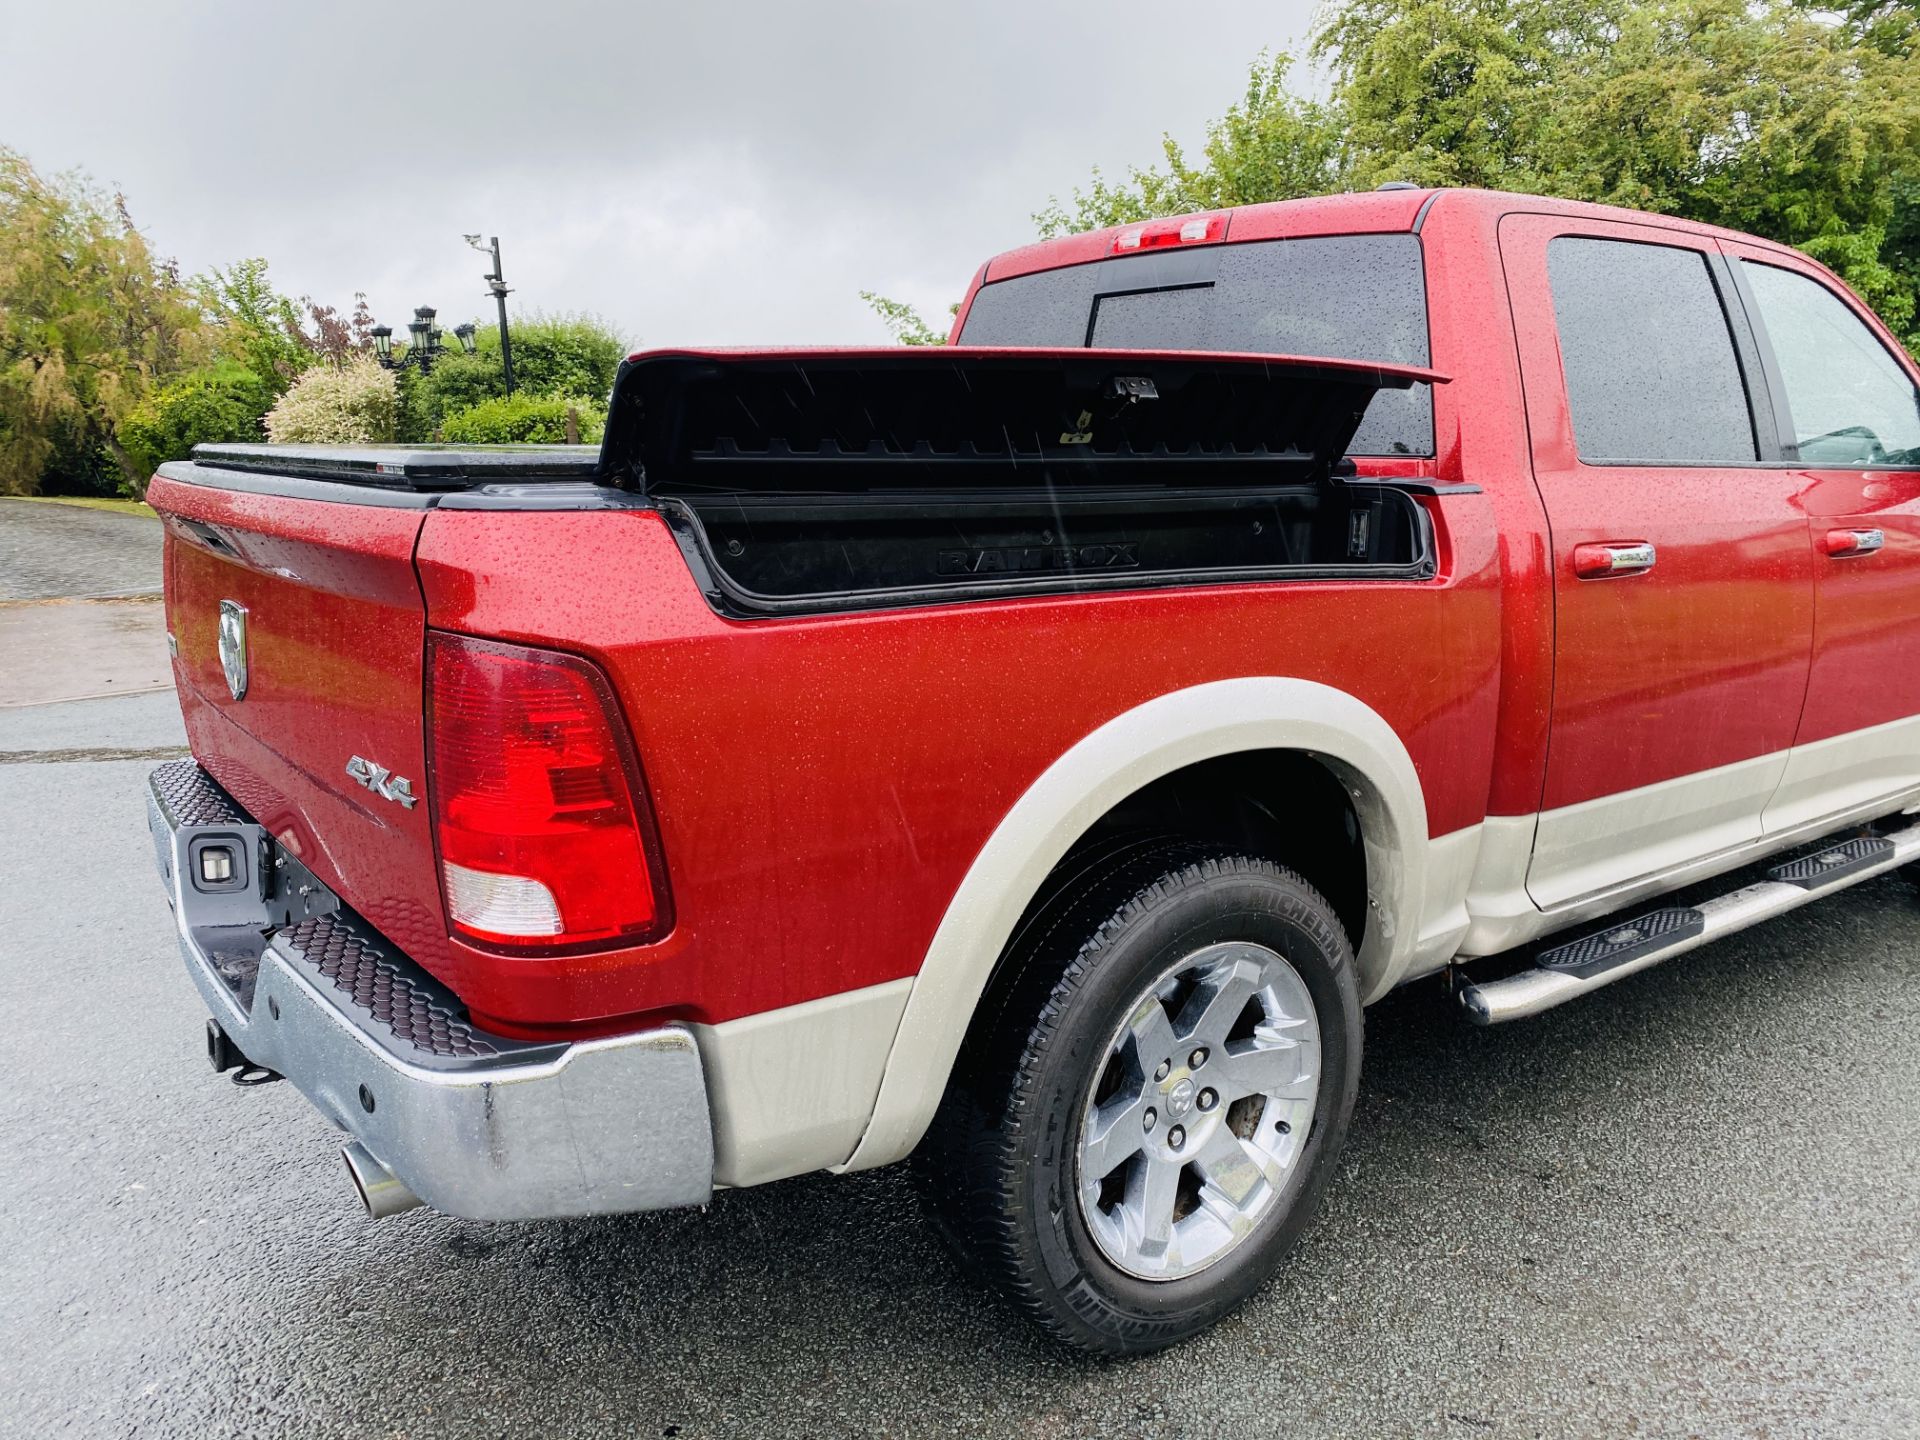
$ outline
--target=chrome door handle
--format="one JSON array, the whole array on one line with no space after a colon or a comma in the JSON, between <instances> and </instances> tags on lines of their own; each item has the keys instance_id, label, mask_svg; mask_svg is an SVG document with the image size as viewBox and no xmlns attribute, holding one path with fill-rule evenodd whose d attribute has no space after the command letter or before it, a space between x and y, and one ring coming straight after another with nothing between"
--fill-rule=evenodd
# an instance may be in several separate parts
<instances>
[{"instance_id":1,"label":"chrome door handle","mask_svg":"<svg viewBox=\"0 0 1920 1440\"><path fill-rule=\"evenodd\" d=\"M1881 550L1885 542L1884 530L1878 528L1838 529L1828 531L1825 540L1826 553L1832 558L1852 558L1872 554Z\"/></svg>"},{"instance_id":2,"label":"chrome door handle","mask_svg":"<svg viewBox=\"0 0 1920 1440\"><path fill-rule=\"evenodd\" d=\"M1603 578L1615 575L1641 573L1654 568L1657 548L1650 542L1580 544L1574 547L1573 560L1576 575L1582 578Z\"/></svg>"}]
</instances>

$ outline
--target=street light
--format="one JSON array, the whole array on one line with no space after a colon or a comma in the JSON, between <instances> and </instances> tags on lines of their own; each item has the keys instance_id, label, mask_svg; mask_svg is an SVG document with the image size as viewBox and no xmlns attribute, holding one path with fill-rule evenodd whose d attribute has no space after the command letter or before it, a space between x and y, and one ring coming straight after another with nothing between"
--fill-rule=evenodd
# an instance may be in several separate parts
<instances>
[{"instance_id":1,"label":"street light","mask_svg":"<svg viewBox=\"0 0 1920 1440\"><path fill-rule=\"evenodd\" d=\"M394 353L392 328L384 325L374 327L371 332L378 361L387 370L399 370L411 365L417 366L423 374L429 373L435 360L447 352L443 342L443 333L434 323L437 312L432 306L416 307L413 320L408 323L409 340L398 355ZM475 351L474 326L464 323L454 331L464 352L470 354Z\"/></svg>"},{"instance_id":2,"label":"street light","mask_svg":"<svg viewBox=\"0 0 1920 1440\"><path fill-rule=\"evenodd\" d=\"M498 306L498 326L500 335L505 391L510 397L514 388L510 339L508 326L506 297L510 292L503 279L498 237L491 237L490 245L482 245L480 234L464 234L463 237L470 247L484 254L491 254L493 269L483 276Z\"/></svg>"}]
</instances>

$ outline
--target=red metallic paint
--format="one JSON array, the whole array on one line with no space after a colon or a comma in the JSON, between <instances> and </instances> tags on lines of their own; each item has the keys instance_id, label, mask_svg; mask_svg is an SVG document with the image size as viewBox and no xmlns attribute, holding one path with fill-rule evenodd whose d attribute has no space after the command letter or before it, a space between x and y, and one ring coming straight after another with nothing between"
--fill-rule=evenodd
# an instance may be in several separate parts
<instances>
[{"instance_id":1,"label":"red metallic paint","mask_svg":"<svg viewBox=\"0 0 1920 1440\"><path fill-rule=\"evenodd\" d=\"M1388 191L1306 198L1229 210L1226 243L1319 235L1408 231L1431 191ZM1126 225L1080 233L1021 247L992 258L981 274L985 281L998 281L1026 273L1110 258L1117 235L1136 226Z\"/></svg>"},{"instance_id":2,"label":"red metallic paint","mask_svg":"<svg viewBox=\"0 0 1920 1440\"><path fill-rule=\"evenodd\" d=\"M730 622L708 608L664 522L650 513L533 514L440 510L428 518L417 559L433 627L575 649L596 659L614 679L645 765L677 908L676 931L658 946L550 961L510 961L465 951L460 962L462 997L485 1014L526 1022L669 1009L716 1021L913 974L965 869L1020 794L1061 753L1114 715L1172 689L1250 673L1301 676L1351 690L1385 716L1407 743L1426 789L1430 827L1439 834L1481 817L1492 754L1499 634L1494 535L1482 496L1436 501L1447 576L1430 584L1261 584L1023 600L813 619ZM1383 633L1393 634L1394 664L1377 663Z\"/></svg>"},{"instance_id":3,"label":"red metallic paint","mask_svg":"<svg viewBox=\"0 0 1920 1440\"><path fill-rule=\"evenodd\" d=\"M1823 540L1828 530L1870 528L1884 531L1884 548L1870 555L1835 554L1822 543L1815 560L1815 621L1807 701L1796 732L1796 743L1804 744L1920 714L1920 648L1915 641L1915 617L1920 615L1920 470L1891 468L1861 469L1793 467L1782 478L1797 491L1814 533ZM1731 256L1793 270L1825 286L1861 318L1920 386L1920 368L1873 313L1835 276L1792 250L1740 240L1722 242Z\"/></svg>"},{"instance_id":4,"label":"red metallic paint","mask_svg":"<svg viewBox=\"0 0 1920 1440\"><path fill-rule=\"evenodd\" d=\"M414 782L415 793L424 794L422 702L423 613L411 555L425 511L262 496L157 478L147 495L166 523L169 570L168 621L178 643L175 674L191 746L200 763L326 883L338 889L384 933L431 970L451 973L426 805L404 809L359 787L345 775L346 762L357 753ZM218 610L224 598L249 607L250 684L243 702L230 697L217 652ZM210 527L227 549L217 551L182 522Z\"/></svg>"},{"instance_id":5,"label":"red metallic paint","mask_svg":"<svg viewBox=\"0 0 1920 1440\"><path fill-rule=\"evenodd\" d=\"M641 1012L719 1021L914 974L962 875L1017 798L1062 752L1116 714L1173 689L1251 673L1311 678L1352 692L1387 718L1414 757L1434 835L1709 767L1884 719L1920 712L1920 673L1905 649L1920 585L1920 476L1743 468L1641 472L1582 467L1574 456L1544 274L1544 236L1571 221L1590 234L1621 226L1621 211L1459 190L1334 197L1233 211L1226 241L1407 229L1422 215L1434 369L1455 378L1435 390L1436 457L1362 462L1369 474L1424 474L1483 490L1423 500L1438 531L1440 573L1432 582L1276 583L1023 599L833 617L731 622L708 607L664 522L649 512L413 511L252 497L157 480L151 498L169 517L170 611L181 631L180 685L196 754L354 903L492 1023L526 1034L621 1028ZM447 940L423 807L406 813L359 794L331 764L357 749L403 774L422 765L420 669L425 627L580 652L611 676L645 767L677 910L674 930L656 944L586 955L510 959ZM213 653L212 616L220 598L255 599L259 688L238 728ZM1822 529L1862 522L1888 529L1888 564L1820 561L1821 622L1815 634L1810 514ZM1573 579L1574 545L1624 537L1658 542L1656 572L1598 585ZM1108 257L1112 230L1010 251L981 267L965 303L986 280ZM225 558L182 536L178 516L232 532L240 555ZM1668 242L1709 246L1729 238L1696 224L1652 220ZM1517 210L1526 238L1501 259L1500 221ZM1815 689L1800 720L1811 646Z\"/></svg>"},{"instance_id":6,"label":"red metallic paint","mask_svg":"<svg viewBox=\"0 0 1920 1440\"><path fill-rule=\"evenodd\" d=\"M1589 218L1518 214L1503 220L1499 233L1521 358L1535 474L1549 517L1555 568L1556 635L1551 743L1540 808L1552 809L1785 750L1792 744L1806 690L1813 621L1812 561L1806 519L1792 476L1763 466L1588 465L1576 453L1547 275L1547 244L1555 236L1573 234L1712 251L1713 241L1662 227ZM1658 561L1650 571L1598 580L1579 574L1577 557L1585 546L1653 542Z\"/></svg>"},{"instance_id":7,"label":"red metallic paint","mask_svg":"<svg viewBox=\"0 0 1920 1440\"><path fill-rule=\"evenodd\" d=\"M1537 811L1546 757L1553 682L1553 596L1548 527L1540 494L1533 480L1517 352L1504 279L1497 261L1497 228L1502 208L1477 192L1442 192L1432 197L1421 233L1428 295L1431 363L1455 378L1435 390L1436 456L1431 468L1443 479L1482 485L1497 549L1493 577L1499 596L1499 663L1493 763L1485 805L1486 815L1525 815Z\"/></svg>"}]
</instances>

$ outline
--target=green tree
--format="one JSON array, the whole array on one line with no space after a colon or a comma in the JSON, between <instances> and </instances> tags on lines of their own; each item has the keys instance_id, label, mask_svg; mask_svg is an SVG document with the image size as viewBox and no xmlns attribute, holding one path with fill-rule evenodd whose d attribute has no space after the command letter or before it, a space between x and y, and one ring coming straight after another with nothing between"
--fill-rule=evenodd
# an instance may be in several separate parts
<instances>
[{"instance_id":1,"label":"green tree","mask_svg":"<svg viewBox=\"0 0 1920 1440\"><path fill-rule=\"evenodd\" d=\"M566 441L568 411L572 411L580 444L598 443L604 430L606 404L582 397L536 396L516 391L514 396L484 400L472 407L446 415L441 427L441 438L448 443L471 444L529 443L557 444Z\"/></svg>"},{"instance_id":2,"label":"green tree","mask_svg":"<svg viewBox=\"0 0 1920 1440\"><path fill-rule=\"evenodd\" d=\"M1829 0L1801 0L1804 9L1827 15L1837 14L1859 40L1889 54L1911 54L1916 44L1920 42L1920 0L1849 0L1836 6Z\"/></svg>"},{"instance_id":3,"label":"green tree","mask_svg":"<svg viewBox=\"0 0 1920 1440\"><path fill-rule=\"evenodd\" d=\"M52 435L52 448L40 471L38 489L43 494L118 497L123 489L123 474L103 443L77 417L67 416L56 423Z\"/></svg>"},{"instance_id":4,"label":"green tree","mask_svg":"<svg viewBox=\"0 0 1920 1440\"><path fill-rule=\"evenodd\" d=\"M239 260L224 270L216 267L195 278L194 288L215 327L215 342L221 354L241 364L271 388L276 399L319 358L319 345L305 332L302 305L274 290L268 280L268 263L263 257Z\"/></svg>"},{"instance_id":5,"label":"green tree","mask_svg":"<svg viewBox=\"0 0 1920 1440\"><path fill-rule=\"evenodd\" d=\"M227 359L191 372L151 392L120 422L119 439L142 472L149 476L164 462L188 458L196 444L263 439L263 417L279 396L274 385L251 369Z\"/></svg>"},{"instance_id":6,"label":"green tree","mask_svg":"<svg viewBox=\"0 0 1920 1440\"><path fill-rule=\"evenodd\" d=\"M898 343L911 346L935 346L945 344L947 331L935 329L909 304L887 298L871 291L860 291L860 297L876 314Z\"/></svg>"},{"instance_id":7,"label":"green tree","mask_svg":"<svg viewBox=\"0 0 1920 1440\"><path fill-rule=\"evenodd\" d=\"M1359 188L1390 179L1546 193L1684 216L1803 246L1839 270L1898 327L1911 321L1920 274L1890 238L1920 138L1920 63L1911 52L1885 51L1865 41L1863 30L1777 0L1549 0L1351 0L1324 18L1313 53L1329 65L1345 125L1349 178Z\"/></svg>"},{"instance_id":8,"label":"green tree","mask_svg":"<svg viewBox=\"0 0 1920 1440\"><path fill-rule=\"evenodd\" d=\"M0 148L0 492L32 493L62 434L76 436L81 451L97 446L112 457L130 494L140 494L148 477L118 438L119 425L155 385L197 363L209 350L208 326L194 296L170 263L156 260L119 196L106 196L78 175L46 180L17 152Z\"/></svg>"},{"instance_id":9,"label":"green tree","mask_svg":"<svg viewBox=\"0 0 1920 1440\"><path fill-rule=\"evenodd\" d=\"M1034 216L1043 237L1187 211L1375 186L1387 180L1551 194L1679 215L1797 244L1841 273L1920 351L1920 33L1916 0L1859 0L1841 9L1771 0L1338 0L1320 18L1310 52L1332 78L1329 100L1304 99L1289 89L1290 57L1264 55L1252 66L1246 91L1208 131L1197 161L1167 136L1159 163L1112 182L1100 174Z\"/></svg>"},{"instance_id":10,"label":"green tree","mask_svg":"<svg viewBox=\"0 0 1920 1440\"><path fill-rule=\"evenodd\" d=\"M516 396L589 398L588 406L596 416L604 413L619 365L632 348L606 321L590 314L546 314L535 312L516 317L510 324ZM403 385L402 404L404 438L428 440L449 416L506 395L498 329L489 323L476 323L476 353L448 355L436 362L430 374Z\"/></svg>"},{"instance_id":11,"label":"green tree","mask_svg":"<svg viewBox=\"0 0 1920 1440\"><path fill-rule=\"evenodd\" d=\"M510 322L516 389L540 396L591 396L603 402L611 391L618 368L633 347L604 321L591 314L546 314L533 312ZM477 357L498 363L498 332L496 327L481 325L477 337Z\"/></svg>"}]
</instances>

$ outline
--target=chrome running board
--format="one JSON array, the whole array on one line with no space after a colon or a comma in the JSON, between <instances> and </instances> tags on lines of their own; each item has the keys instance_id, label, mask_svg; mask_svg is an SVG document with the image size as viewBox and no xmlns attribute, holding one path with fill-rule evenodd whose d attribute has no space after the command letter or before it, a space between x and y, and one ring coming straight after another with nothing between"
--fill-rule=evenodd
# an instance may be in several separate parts
<instances>
[{"instance_id":1,"label":"chrome running board","mask_svg":"<svg viewBox=\"0 0 1920 1440\"><path fill-rule=\"evenodd\" d=\"M1768 878L1691 907L1668 907L1623 920L1600 933L1541 952L1532 968L1505 978L1479 983L1461 980L1455 994L1466 1017L1477 1025L1491 1025L1535 1015L1727 935L1788 912L1920 858L1920 823L1890 834L1858 837L1774 866Z\"/></svg>"}]
</instances>

